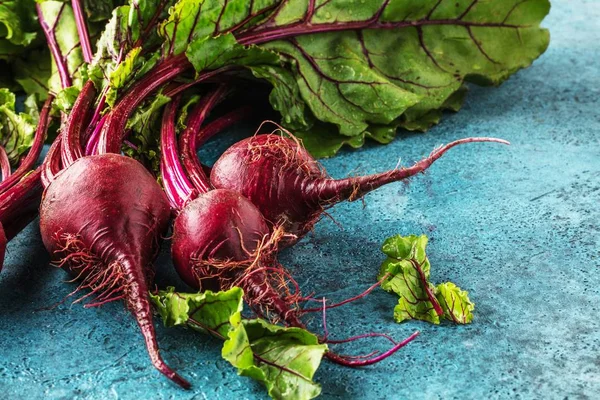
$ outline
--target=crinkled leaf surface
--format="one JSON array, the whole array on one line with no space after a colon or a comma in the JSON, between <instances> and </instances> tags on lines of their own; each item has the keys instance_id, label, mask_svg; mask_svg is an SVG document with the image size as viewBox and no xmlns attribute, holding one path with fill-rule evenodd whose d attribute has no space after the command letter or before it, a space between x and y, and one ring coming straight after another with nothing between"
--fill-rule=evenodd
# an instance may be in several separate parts
<instances>
[{"instance_id":1,"label":"crinkled leaf surface","mask_svg":"<svg viewBox=\"0 0 600 400\"><path fill-rule=\"evenodd\" d=\"M409 129L425 129L439 120L439 113L431 112L445 108L445 103L468 81L484 84L499 84L519 69L526 67L546 49L549 39L548 32L538 26L550 8L548 0L463 0L453 1L326 0L322 1L286 1L264 24L265 28L238 35L243 44L263 30L264 46L285 56L304 100L318 120L338 125L341 135L355 136L366 132L370 124L389 124L398 119Z\"/></svg>"},{"instance_id":2,"label":"crinkled leaf surface","mask_svg":"<svg viewBox=\"0 0 600 400\"><path fill-rule=\"evenodd\" d=\"M198 73L228 65L248 65L256 77L266 80L274 87L271 97L272 106L281 112L283 121L289 128L303 130L302 135L307 143L319 141L321 130L310 130L315 120L336 126L338 135L329 134L319 155L331 155L344 144L359 146L366 136L387 144L398 126L413 130L424 130L438 122L444 109L458 110L464 98L464 82L497 85L519 69L529 66L547 47L550 34L539 25L550 8L547 0L459 0L452 2L435 0L415 1L364 0L294 0L250 2L239 0L180 0L169 10L169 17L160 26L160 33L165 41L162 51L164 57L185 53Z\"/></svg>"},{"instance_id":3,"label":"crinkled leaf surface","mask_svg":"<svg viewBox=\"0 0 600 400\"><path fill-rule=\"evenodd\" d=\"M246 320L237 328L229 332L228 339L224 344L222 353L224 358L237 368L240 375L250 377L263 383L266 387L270 396L275 399L311 399L317 397L321 391L320 385L313 381L313 377L327 349L327 345L319 344L316 336L301 328L286 328L270 324L263 320Z\"/></svg>"},{"instance_id":4,"label":"crinkled leaf surface","mask_svg":"<svg viewBox=\"0 0 600 400\"><path fill-rule=\"evenodd\" d=\"M150 297L161 317L166 327L184 325L203 332L212 334L225 339L230 330L235 326L239 325L241 320L241 312L243 308L243 291L236 287L224 292L216 292L206 291L202 293L178 293L172 286L163 291L159 291L156 295L151 293Z\"/></svg>"},{"instance_id":5,"label":"crinkled leaf surface","mask_svg":"<svg viewBox=\"0 0 600 400\"><path fill-rule=\"evenodd\" d=\"M37 36L37 28L35 4L35 0L4 0L0 2L0 59L11 60L16 56L24 51L26 47L30 45Z\"/></svg>"},{"instance_id":6,"label":"crinkled leaf surface","mask_svg":"<svg viewBox=\"0 0 600 400\"><path fill-rule=\"evenodd\" d=\"M32 95L25 100L25 112L19 114L15 110L16 96L7 89L0 89L0 144L6 151L11 164L15 165L23 154L27 152L33 143L36 127L39 117L35 99Z\"/></svg>"},{"instance_id":7,"label":"crinkled leaf surface","mask_svg":"<svg viewBox=\"0 0 600 400\"><path fill-rule=\"evenodd\" d=\"M444 312L444 318L451 321L461 324L464 324L472 322L475 304L470 301L467 291L463 291L452 282L448 282L437 285L436 289L436 296Z\"/></svg>"},{"instance_id":8,"label":"crinkled leaf surface","mask_svg":"<svg viewBox=\"0 0 600 400\"><path fill-rule=\"evenodd\" d=\"M286 328L271 324L263 320L242 320L241 313L243 306L243 290L234 287L228 291L215 293L208 291L196 294L177 293L173 287L150 295L166 326L187 326L200 331L207 332L224 340L221 356L238 369L240 375L250 377L264 384L272 398L295 400L311 399L319 395L321 390L320 385L314 382L313 378L327 349L326 345L319 344L317 337L304 329L296 328Z\"/></svg>"},{"instance_id":9,"label":"crinkled leaf surface","mask_svg":"<svg viewBox=\"0 0 600 400\"><path fill-rule=\"evenodd\" d=\"M141 76L155 65L158 59L158 54L153 53L154 49L160 47L160 39L157 33L157 24L167 16L168 9L176 2L172 0L130 0L128 4L115 8L97 44L98 49L90 68L90 77L98 88L107 90L107 101L112 106L116 100L119 90L124 88L136 78Z\"/></svg>"},{"instance_id":10,"label":"crinkled leaf surface","mask_svg":"<svg viewBox=\"0 0 600 400\"><path fill-rule=\"evenodd\" d=\"M383 279L382 288L399 296L398 303L394 309L394 317L397 322L412 319L424 320L438 325L441 318L461 324L471 323L473 316L474 304L469 300L467 291L463 291L451 282L441 284L436 287L429 281L430 273L430 263L426 255L426 248L428 240L426 235L417 236L413 235L405 237L399 235L386 239L381 250L387 255L387 259L382 263L378 279ZM441 307L440 316L436 311L432 302L436 302Z\"/></svg>"}]
</instances>

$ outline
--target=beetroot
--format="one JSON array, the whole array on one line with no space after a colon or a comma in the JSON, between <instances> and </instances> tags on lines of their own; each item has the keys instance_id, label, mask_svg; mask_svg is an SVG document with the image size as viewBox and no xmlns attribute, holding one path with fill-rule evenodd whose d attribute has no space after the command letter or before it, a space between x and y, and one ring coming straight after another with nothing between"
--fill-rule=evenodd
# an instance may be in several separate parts
<instances>
[{"instance_id":1,"label":"beetroot","mask_svg":"<svg viewBox=\"0 0 600 400\"><path fill-rule=\"evenodd\" d=\"M276 262L277 237L272 235L269 228L262 215L250 201L237 193L227 190L214 190L201 195L186 206L176 218L173 229L172 256L177 271L187 284L197 289L225 290L238 285L244 290L246 301L255 312L262 316L273 313L276 319L280 318L285 323L292 326L303 327L298 317L298 311L295 305L298 296L289 292L285 283L287 275L285 269Z\"/></svg>"},{"instance_id":2,"label":"beetroot","mask_svg":"<svg viewBox=\"0 0 600 400\"><path fill-rule=\"evenodd\" d=\"M156 254L161 236L167 230L170 214L167 199L150 173L135 160L117 154L104 154L81 158L59 173L45 191L40 212L40 226L43 242L55 261L81 281L78 289L92 289L86 296L96 295L96 302L88 306L100 305L113 300L124 299L136 319L144 337L153 365L162 373L183 387L191 386L166 365L159 354L148 296L148 286L153 277L152 263Z\"/></svg>"},{"instance_id":3,"label":"beetroot","mask_svg":"<svg viewBox=\"0 0 600 400\"><path fill-rule=\"evenodd\" d=\"M178 151L175 129L175 120L178 97L166 107L163 117L161 135L161 169L165 191L172 207L177 214L173 227L172 254L175 267L181 278L190 286L197 289L225 290L237 286L243 288L245 300L257 314L274 322L280 321L289 326L305 328L300 316L306 311L298 308L298 302L303 300L298 285L284 267L277 262L278 245L285 236L283 229L270 226L255 205L239 193L230 190L218 189L209 191L210 184L199 162L184 164L199 179L200 185L194 187L177 155ZM215 102L204 101L191 115L180 142L187 157L195 156L195 147L247 114L249 109L244 107L216 119L201 129L199 120L205 117ZM383 360L417 337L418 333L399 343L385 335L375 333L357 336L346 341L357 340L366 337L385 336L393 342L393 348L372 358L373 353L365 356L342 356L330 351L325 354L331 360L342 365L354 367L368 365ZM326 334L320 341L330 343L341 343L345 341L329 341ZM218 89L206 98L213 98L219 93ZM349 303L350 299L327 308Z\"/></svg>"},{"instance_id":4,"label":"beetroot","mask_svg":"<svg viewBox=\"0 0 600 400\"><path fill-rule=\"evenodd\" d=\"M214 164L210 177L211 184L216 188L229 189L242 194L255 204L265 217L271 226L281 225L292 238L287 244L291 244L311 230L322 214L324 210L344 200L352 201L359 199L367 193L386 184L402 180L423 172L449 149L459 144L475 142L496 142L508 144L505 140L490 138L469 138L455 141L433 151L430 156L421 160L411 167L392 170L377 174L336 180L329 177L322 166L303 148L299 141L274 134L261 134L241 141L230 147Z\"/></svg>"}]
</instances>

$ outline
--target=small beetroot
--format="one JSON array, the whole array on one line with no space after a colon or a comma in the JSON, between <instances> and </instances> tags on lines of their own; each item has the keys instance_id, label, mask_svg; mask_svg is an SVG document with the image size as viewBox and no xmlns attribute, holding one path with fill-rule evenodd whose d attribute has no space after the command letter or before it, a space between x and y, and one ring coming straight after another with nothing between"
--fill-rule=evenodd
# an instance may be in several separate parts
<instances>
[{"instance_id":1,"label":"small beetroot","mask_svg":"<svg viewBox=\"0 0 600 400\"><path fill-rule=\"evenodd\" d=\"M303 147L299 141L275 134L260 134L241 141L230 147L214 164L210 177L211 184L216 188L233 190L247 197L263 214L271 226L282 226L294 239L286 244L291 244L311 230L326 209L345 200L351 201L359 199L369 192L389 183L400 181L425 171L450 148L464 143L483 142L494 142L509 144L504 140L492 138L468 138L455 141L435 150L427 157L414 164L412 167L396 169L372 175L346 178L337 180L329 177L324 169Z\"/></svg>"}]
</instances>

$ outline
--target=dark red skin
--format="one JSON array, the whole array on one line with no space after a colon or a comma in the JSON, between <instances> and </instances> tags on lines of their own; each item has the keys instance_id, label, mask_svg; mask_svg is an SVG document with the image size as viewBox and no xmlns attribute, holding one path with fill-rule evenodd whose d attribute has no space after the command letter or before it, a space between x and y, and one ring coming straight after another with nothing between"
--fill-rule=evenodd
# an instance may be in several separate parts
<instances>
[{"instance_id":1,"label":"dark red skin","mask_svg":"<svg viewBox=\"0 0 600 400\"><path fill-rule=\"evenodd\" d=\"M345 200L352 201L359 199L369 192L387 184L406 179L426 170L449 149L465 143L486 142L509 143L501 139L482 137L459 139L434 150L429 156L422 159L410 167L395 169L376 174L338 179L331 179L322 167L303 147L299 141L273 134L261 134L241 141L233 145L217 160L212 169L210 177L211 183L215 188L235 190L253 202L272 226L281 226L294 239L288 239L282 244L291 245L311 230L325 209Z\"/></svg>"},{"instance_id":2,"label":"dark red skin","mask_svg":"<svg viewBox=\"0 0 600 400\"><path fill-rule=\"evenodd\" d=\"M253 261L252 256L257 250L262 240L270 236L270 228L259 211L249 200L237 193L229 190L211 190L187 204L174 221L172 244L172 256L175 267L180 276L187 284L196 289L227 290L238 279L249 271L245 266L250 267ZM295 310L287 304L268 282L267 273L262 271L250 274L248 279L242 280L240 285L244 291L247 302L255 309L266 306L272 310L288 325L303 327ZM238 263L235 268L225 268L209 267L211 271L200 272L197 260ZM275 264L274 254L266 254L256 263L255 267ZM207 279L207 275L217 275L217 277Z\"/></svg>"},{"instance_id":3,"label":"dark red skin","mask_svg":"<svg viewBox=\"0 0 600 400\"><path fill-rule=\"evenodd\" d=\"M228 189L238 192L255 204L272 226L276 224L282 224L287 232L301 236L312 229L324 209L316 199L306 199L305 193L308 183L329 177L320 166L306 150L291 139L275 135L266 134L245 139L230 147L217 161L212 168L210 178L212 185L216 188ZM281 149L293 151L287 155ZM289 154L293 154L293 159L289 160Z\"/></svg>"},{"instance_id":4,"label":"dark red skin","mask_svg":"<svg viewBox=\"0 0 600 400\"><path fill-rule=\"evenodd\" d=\"M81 264L77 265L67 262L62 265L68 271L79 276L83 281L102 268L110 268L119 271L117 286L121 288L124 301L135 317L143 334L153 365L169 378L184 387L190 387L188 383L167 367L159 355L152 319L152 313L147 291L154 273L152 263L156 255L161 238L168 228L170 209L166 197L152 175L138 161L116 154L104 154L80 158L69 167L59 173L56 178L45 190L40 211L40 231L46 248L57 263L62 261L70 255L63 250L66 245L64 235L69 234L78 239L84 253L101 261L94 269L83 270Z\"/></svg>"}]
</instances>

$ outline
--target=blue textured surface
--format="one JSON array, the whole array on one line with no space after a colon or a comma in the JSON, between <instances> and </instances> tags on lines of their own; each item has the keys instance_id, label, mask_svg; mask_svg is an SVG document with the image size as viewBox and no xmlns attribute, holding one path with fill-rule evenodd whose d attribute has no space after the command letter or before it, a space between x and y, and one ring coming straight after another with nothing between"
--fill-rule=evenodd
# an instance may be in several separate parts
<instances>
[{"instance_id":1,"label":"blue textured surface","mask_svg":"<svg viewBox=\"0 0 600 400\"><path fill-rule=\"evenodd\" d=\"M395 166L400 155L406 164L428 153L436 145L465 136L492 135L511 140L512 147L480 143L453 150L427 173L408 185L395 184L367 196L364 210L360 203L341 204L331 212L344 230L325 218L311 235L281 255L281 261L294 271L303 289L331 299L343 299L373 284L382 255L378 245L392 234L429 234L433 282L451 281L468 290L477 307L473 325L462 327L409 322L397 326L391 319L395 298L379 289L366 300L329 312L330 335L341 337L370 330L385 331L401 339L418 328L423 334L398 355L378 365L360 370L349 370L324 362L316 377L323 387L322 399L441 398L596 398L600 392L600 290L600 98L600 2L596 1L555 1L545 25L551 29L552 41L549 50L532 68L521 72L497 90L473 88L464 109L424 135L409 135L385 147L372 145L355 152L345 152L323 164L334 177ZM8 257L0 278L0 386L3 398L54 399L115 399L162 398L195 399L266 398L263 388L248 379L237 376L233 368L219 357L220 343L186 330L158 328L159 343L168 362L194 383L193 391L184 392L159 375L150 365L135 322L119 303L96 309L84 309L79 305L63 304L49 311L39 310L62 300L76 286L65 282L66 273L50 266L34 223L8 246ZM157 264L159 286L177 283L165 244ZM214 157L226 144L222 142L209 144L207 157ZM361 351L358 347L348 346L344 352ZM366 346L386 345L375 341Z\"/></svg>"}]
</instances>

